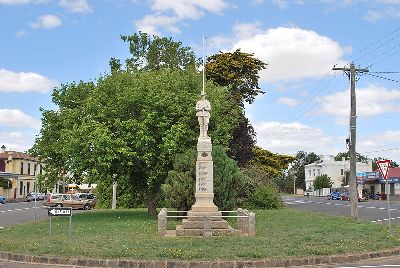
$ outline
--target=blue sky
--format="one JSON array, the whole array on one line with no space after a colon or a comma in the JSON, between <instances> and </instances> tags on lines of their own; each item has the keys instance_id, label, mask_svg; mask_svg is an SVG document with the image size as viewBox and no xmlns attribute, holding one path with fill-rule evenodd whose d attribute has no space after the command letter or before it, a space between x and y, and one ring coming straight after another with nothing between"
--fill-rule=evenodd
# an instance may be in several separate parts
<instances>
[{"instance_id":1,"label":"blue sky","mask_svg":"<svg viewBox=\"0 0 400 268\"><path fill-rule=\"evenodd\" d=\"M267 70L260 73L260 86L267 93L258 97L253 105L246 105L246 113L256 130L258 145L273 152L292 154L300 150L326 155L333 155L346 150L345 140L349 133L349 83L345 73L331 70L333 66L343 67L354 61L355 65L370 70L369 74L358 75L357 90L357 151L370 157L382 156L400 162L400 74L386 72L400 72L400 0L286 0L257 0L239 1L217 0L112 0L0 0L0 143L5 145L7 149L23 151L31 147L41 125L39 108L54 109L51 99L52 88L63 83L82 80L89 81L108 71L108 62L111 57L123 59L128 55L128 47L118 37L141 31L170 37L192 48L201 57L202 34L207 36L206 54L210 55L220 51L231 51L238 48L245 52L254 53L256 57L269 64Z\"/></svg>"}]
</instances>

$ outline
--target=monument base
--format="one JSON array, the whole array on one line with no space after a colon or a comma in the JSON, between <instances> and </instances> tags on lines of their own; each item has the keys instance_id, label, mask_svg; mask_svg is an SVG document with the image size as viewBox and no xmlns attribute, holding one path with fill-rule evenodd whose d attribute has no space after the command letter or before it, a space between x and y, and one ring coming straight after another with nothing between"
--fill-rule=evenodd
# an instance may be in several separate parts
<instances>
[{"instance_id":1,"label":"monument base","mask_svg":"<svg viewBox=\"0 0 400 268\"><path fill-rule=\"evenodd\" d=\"M197 192L196 194L195 192L195 197L196 201L194 205L192 205L192 211L197 212L216 212L218 211L218 207L213 203L214 193L207 193Z\"/></svg>"},{"instance_id":2,"label":"monument base","mask_svg":"<svg viewBox=\"0 0 400 268\"><path fill-rule=\"evenodd\" d=\"M182 225L176 225L176 236L211 236L230 235L234 235L238 233L238 230L233 229L226 220L222 219L222 213L219 211L196 211L192 210L187 213L188 218L182 220Z\"/></svg>"}]
</instances>

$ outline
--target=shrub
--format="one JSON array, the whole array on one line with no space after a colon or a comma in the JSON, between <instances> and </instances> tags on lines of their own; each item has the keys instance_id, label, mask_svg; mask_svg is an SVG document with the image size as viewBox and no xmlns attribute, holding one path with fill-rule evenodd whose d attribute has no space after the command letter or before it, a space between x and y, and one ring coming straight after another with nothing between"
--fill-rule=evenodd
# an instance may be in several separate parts
<instances>
[{"instance_id":1,"label":"shrub","mask_svg":"<svg viewBox=\"0 0 400 268\"><path fill-rule=\"evenodd\" d=\"M284 207L284 204L276 188L269 186L262 186L258 188L257 188L250 197L248 201L248 205L251 207L261 209L280 209Z\"/></svg>"}]
</instances>

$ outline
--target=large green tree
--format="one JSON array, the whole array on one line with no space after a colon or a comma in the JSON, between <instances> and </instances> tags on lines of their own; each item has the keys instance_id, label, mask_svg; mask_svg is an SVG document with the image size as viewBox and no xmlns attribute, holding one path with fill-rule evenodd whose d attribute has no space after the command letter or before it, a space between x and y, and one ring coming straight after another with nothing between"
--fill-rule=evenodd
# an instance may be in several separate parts
<instances>
[{"instance_id":1,"label":"large green tree","mask_svg":"<svg viewBox=\"0 0 400 268\"><path fill-rule=\"evenodd\" d=\"M267 64L254 57L254 54L241 52L238 48L235 52L221 52L207 58L206 69L206 78L219 85L228 87L230 89L230 93L233 99L242 106L244 102L252 103L257 95L265 93L260 88L258 83L259 77L259 72L267 67Z\"/></svg>"},{"instance_id":2,"label":"large green tree","mask_svg":"<svg viewBox=\"0 0 400 268\"><path fill-rule=\"evenodd\" d=\"M127 36L121 36L121 39L129 45L130 58L125 59L125 65L124 67L126 71L133 72L139 70L179 69L194 69L199 65L192 48L183 46L181 42L174 41L170 38L146 34L148 33L140 32ZM110 65L112 72L120 72L123 66L119 59L113 58L110 61Z\"/></svg>"},{"instance_id":3,"label":"large green tree","mask_svg":"<svg viewBox=\"0 0 400 268\"><path fill-rule=\"evenodd\" d=\"M265 93L260 88L258 83L259 79L259 72L266 68L267 64L256 58L251 53L242 53L239 49L233 52L220 53L207 57L206 70L206 76L208 80L212 80L216 84L227 87L230 93L230 97L242 108L242 113L240 117L240 121L236 128L233 129L232 134L233 138L229 147L228 155L237 161L240 167L245 167L253 157L252 151L256 141L256 134L254 129L245 115L244 108L244 102L252 103L257 95Z\"/></svg>"},{"instance_id":4,"label":"large green tree","mask_svg":"<svg viewBox=\"0 0 400 268\"><path fill-rule=\"evenodd\" d=\"M325 188L331 188L333 184L330 177L326 174L323 174L316 177L313 183L314 189L317 190Z\"/></svg>"},{"instance_id":5,"label":"large green tree","mask_svg":"<svg viewBox=\"0 0 400 268\"><path fill-rule=\"evenodd\" d=\"M161 187L171 167L174 156L190 147L194 147L198 133L198 124L194 108L201 89L201 76L194 70L179 70L163 69L154 71L122 72L115 72L111 75L100 78L97 82L83 82L67 84L55 89L53 93L53 101L59 108L55 111L43 111L43 126L32 151L45 161L46 168L59 175L68 173L88 177L100 184L100 189L106 190L111 188L112 177L115 173L119 184L132 198L139 192L145 197L149 212L154 214ZM209 127L209 131L214 143L227 147L231 138L230 134L236 125L239 111L236 104L227 98L225 89L210 84L207 96L212 105L211 121ZM54 163L51 161L54 153L58 157ZM123 200L128 200L127 195L122 192Z\"/></svg>"}]
</instances>

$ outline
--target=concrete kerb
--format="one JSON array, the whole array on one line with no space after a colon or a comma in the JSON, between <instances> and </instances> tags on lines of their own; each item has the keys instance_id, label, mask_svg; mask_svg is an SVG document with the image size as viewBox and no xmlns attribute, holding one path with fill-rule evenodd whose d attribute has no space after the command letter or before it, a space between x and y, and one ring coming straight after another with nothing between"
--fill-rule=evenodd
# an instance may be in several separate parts
<instances>
[{"instance_id":1,"label":"concrete kerb","mask_svg":"<svg viewBox=\"0 0 400 268\"><path fill-rule=\"evenodd\" d=\"M351 254L324 256L315 256L302 258L284 259L243 260L227 260L205 261L194 261L196 260L186 261L163 260L157 261L136 260L128 259L103 259L81 258L72 258L48 256L36 256L12 253L4 252L0 252L0 259L4 260L24 262L26 263L72 265L77 267L81 266L98 267L105 267L144 268L253 268L276 267L291 267L296 266L319 265L347 263L376 258L386 257L400 255L400 247L398 248L388 249L377 252L363 252Z\"/></svg>"}]
</instances>

